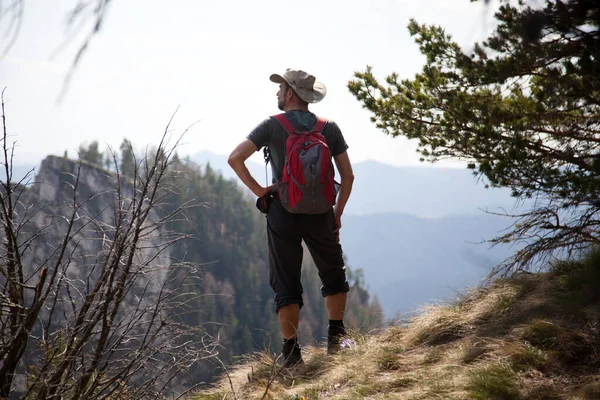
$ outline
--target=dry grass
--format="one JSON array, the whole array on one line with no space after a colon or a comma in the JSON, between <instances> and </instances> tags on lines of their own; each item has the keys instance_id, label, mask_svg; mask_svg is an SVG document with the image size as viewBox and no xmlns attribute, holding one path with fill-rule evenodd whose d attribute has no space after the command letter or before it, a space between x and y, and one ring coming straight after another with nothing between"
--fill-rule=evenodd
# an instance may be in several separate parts
<instances>
[{"instance_id":1,"label":"dry grass","mask_svg":"<svg viewBox=\"0 0 600 400\"><path fill-rule=\"evenodd\" d=\"M225 376L216 388L194 395L193 400L234 399L264 399L303 400L324 399L411 399L516 399L520 400L565 399L600 399L600 346L595 309L599 309L600 295L597 301L587 291L585 297L578 294L588 282L580 276L590 276L573 265L563 265L545 274L536 275L528 274L492 283L474 290L453 304L430 307L403 327L391 327L375 337L355 332L351 335L358 345L354 348L345 349L336 356L327 356L324 349L307 347L304 355L306 366L292 374L280 370L271 356L261 352L230 373L231 385ZM579 302L578 312L573 312L577 298Z\"/></svg>"},{"instance_id":2,"label":"dry grass","mask_svg":"<svg viewBox=\"0 0 600 400\"><path fill-rule=\"evenodd\" d=\"M504 363L494 363L471 370L467 372L468 380L467 389L473 399L481 400L496 399L516 399L520 398L517 383L518 381L517 376L510 366Z\"/></svg>"}]
</instances>

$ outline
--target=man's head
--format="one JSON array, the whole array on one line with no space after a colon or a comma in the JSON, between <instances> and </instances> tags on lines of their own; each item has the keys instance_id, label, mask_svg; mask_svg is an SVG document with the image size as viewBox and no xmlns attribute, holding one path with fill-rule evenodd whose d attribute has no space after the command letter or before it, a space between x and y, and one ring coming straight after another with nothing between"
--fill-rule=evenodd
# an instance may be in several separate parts
<instances>
[{"instance_id":1,"label":"man's head","mask_svg":"<svg viewBox=\"0 0 600 400\"><path fill-rule=\"evenodd\" d=\"M304 71L288 68L283 75L274 74L269 77L271 81L280 84L280 88L277 94L278 98L278 106L281 110L285 110L288 105L292 102L297 102L300 106L307 107L308 103L316 103L322 100L326 94L326 86L320 82L317 82L314 76Z\"/></svg>"}]
</instances>

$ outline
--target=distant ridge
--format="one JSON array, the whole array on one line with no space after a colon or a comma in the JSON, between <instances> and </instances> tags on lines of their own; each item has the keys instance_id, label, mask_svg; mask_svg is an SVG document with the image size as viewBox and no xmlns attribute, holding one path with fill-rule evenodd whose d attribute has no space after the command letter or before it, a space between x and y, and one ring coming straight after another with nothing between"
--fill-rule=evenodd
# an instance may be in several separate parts
<instances>
[{"instance_id":1,"label":"distant ridge","mask_svg":"<svg viewBox=\"0 0 600 400\"><path fill-rule=\"evenodd\" d=\"M424 305L455 298L467 288L479 284L489 273L493 267L512 254L514 249L507 245L492 247L483 241L493 238L509 225L509 219L481 213L477 215L467 215L428 219L397 213L356 216L350 215L342 218L342 245L349 264L354 269L361 269L372 293L377 294L387 318L392 318L398 313L410 312Z\"/></svg>"}]
</instances>

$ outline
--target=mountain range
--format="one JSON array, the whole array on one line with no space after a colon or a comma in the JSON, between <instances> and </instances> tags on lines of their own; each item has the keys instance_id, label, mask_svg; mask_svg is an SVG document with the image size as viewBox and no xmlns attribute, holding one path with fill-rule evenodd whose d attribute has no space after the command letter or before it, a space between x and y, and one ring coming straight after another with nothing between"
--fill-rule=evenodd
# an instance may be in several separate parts
<instances>
[{"instance_id":1,"label":"mountain range","mask_svg":"<svg viewBox=\"0 0 600 400\"><path fill-rule=\"evenodd\" d=\"M341 239L348 263L353 269L362 268L370 292L378 296L387 318L401 314L414 313L427 303L443 302L456 297L466 289L477 285L487 276L493 267L511 255L513 249L506 245L491 248L485 241L495 236L508 225L506 219L485 214L469 216L453 216L430 219L421 218L403 214L388 213L362 216L350 215L344 217Z\"/></svg>"}]
</instances>

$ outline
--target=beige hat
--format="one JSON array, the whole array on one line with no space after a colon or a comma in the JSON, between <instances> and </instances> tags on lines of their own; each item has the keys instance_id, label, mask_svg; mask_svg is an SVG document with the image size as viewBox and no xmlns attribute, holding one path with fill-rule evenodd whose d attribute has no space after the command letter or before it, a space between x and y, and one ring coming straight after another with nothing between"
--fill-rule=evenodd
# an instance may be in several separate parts
<instances>
[{"instance_id":1,"label":"beige hat","mask_svg":"<svg viewBox=\"0 0 600 400\"><path fill-rule=\"evenodd\" d=\"M277 83L286 83L292 88L301 99L309 103L316 103L322 100L325 96L327 92L325 85L321 82L317 82L314 76L304 71L295 69L288 68L283 75L273 74L269 77L271 81Z\"/></svg>"}]
</instances>

